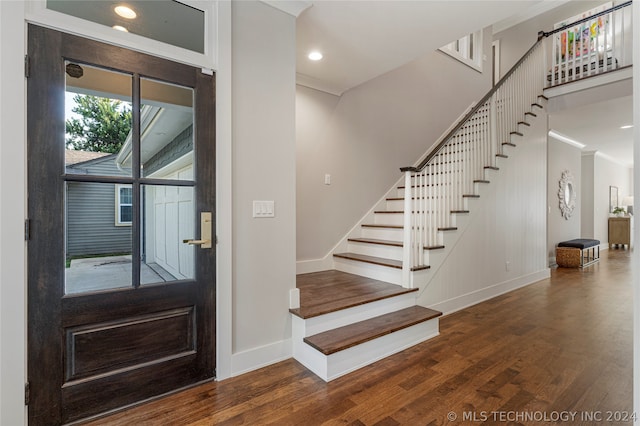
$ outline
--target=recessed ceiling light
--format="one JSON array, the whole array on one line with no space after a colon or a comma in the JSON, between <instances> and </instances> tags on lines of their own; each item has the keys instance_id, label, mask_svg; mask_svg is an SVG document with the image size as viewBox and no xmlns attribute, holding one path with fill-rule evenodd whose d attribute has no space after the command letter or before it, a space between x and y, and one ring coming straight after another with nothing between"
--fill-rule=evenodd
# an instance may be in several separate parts
<instances>
[{"instance_id":1,"label":"recessed ceiling light","mask_svg":"<svg viewBox=\"0 0 640 426\"><path fill-rule=\"evenodd\" d=\"M313 51L308 54L308 58L311 60L316 61L321 60L323 57L322 53L321 53L318 51Z\"/></svg>"},{"instance_id":2,"label":"recessed ceiling light","mask_svg":"<svg viewBox=\"0 0 640 426\"><path fill-rule=\"evenodd\" d=\"M633 127L633 125L624 125L619 128L621 129L628 129Z\"/></svg>"},{"instance_id":3,"label":"recessed ceiling light","mask_svg":"<svg viewBox=\"0 0 640 426\"><path fill-rule=\"evenodd\" d=\"M124 27L119 25L115 25L111 28L118 30L119 31L125 32L128 32L127 28Z\"/></svg>"},{"instance_id":4,"label":"recessed ceiling light","mask_svg":"<svg viewBox=\"0 0 640 426\"><path fill-rule=\"evenodd\" d=\"M135 11L129 7L127 6L121 5L114 8L115 13L124 18L128 19L132 19L136 18L137 15Z\"/></svg>"}]
</instances>

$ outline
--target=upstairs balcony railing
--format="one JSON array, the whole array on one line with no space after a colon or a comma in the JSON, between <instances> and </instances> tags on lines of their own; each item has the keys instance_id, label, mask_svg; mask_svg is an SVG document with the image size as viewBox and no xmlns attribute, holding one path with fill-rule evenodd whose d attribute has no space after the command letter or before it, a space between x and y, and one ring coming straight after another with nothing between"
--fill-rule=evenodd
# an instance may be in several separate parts
<instances>
[{"instance_id":1,"label":"upstairs balcony railing","mask_svg":"<svg viewBox=\"0 0 640 426\"><path fill-rule=\"evenodd\" d=\"M546 78L546 86L550 87L629 66L632 62L632 29L631 0L601 11L593 10L583 15L589 15L566 25L558 24L556 28L549 32L544 33L549 52L546 59L551 64Z\"/></svg>"},{"instance_id":2,"label":"upstairs balcony railing","mask_svg":"<svg viewBox=\"0 0 640 426\"><path fill-rule=\"evenodd\" d=\"M505 147L511 145L511 135L519 134L529 115L536 115L531 110L541 106L539 101L544 89L631 65L631 0L548 32L540 32L537 41L511 69L441 140L418 165L400 169L405 173L403 257L403 287L413 287L412 272L426 265L427 251L442 245L442 232L455 227L454 214L466 212L465 198L474 197L476 185L485 183L485 169L496 169L496 158L505 157Z\"/></svg>"}]
</instances>

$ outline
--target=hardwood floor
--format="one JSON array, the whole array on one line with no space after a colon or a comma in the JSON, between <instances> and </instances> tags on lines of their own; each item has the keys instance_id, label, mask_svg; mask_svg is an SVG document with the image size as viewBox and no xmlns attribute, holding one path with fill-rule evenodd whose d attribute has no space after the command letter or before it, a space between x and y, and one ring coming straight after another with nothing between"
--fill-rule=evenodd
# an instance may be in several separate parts
<instances>
[{"instance_id":1,"label":"hardwood floor","mask_svg":"<svg viewBox=\"0 0 640 426\"><path fill-rule=\"evenodd\" d=\"M563 424L572 425L632 424L628 421L615 421L632 411L632 300L630 252L625 250L602 251L602 261L584 269L553 269L551 278L441 318L440 336L326 384L295 361L290 360L218 383L207 384L95 421L90 425L267 425L430 425L453 424Z\"/></svg>"}]
</instances>

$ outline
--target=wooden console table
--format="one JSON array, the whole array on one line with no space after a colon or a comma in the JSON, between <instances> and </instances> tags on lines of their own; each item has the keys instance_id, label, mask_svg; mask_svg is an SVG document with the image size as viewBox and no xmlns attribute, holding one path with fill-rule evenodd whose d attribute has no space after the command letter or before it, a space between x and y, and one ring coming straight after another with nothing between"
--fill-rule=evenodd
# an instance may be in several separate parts
<instances>
[{"instance_id":1,"label":"wooden console table","mask_svg":"<svg viewBox=\"0 0 640 426\"><path fill-rule=\"evenodd\" d=\"M624 217L610 217L608 220L608 237L609 249L614 245L618 245L618 244L630 246L631 240L631 219L628 215Z\"/></svg>"}]
</instances>

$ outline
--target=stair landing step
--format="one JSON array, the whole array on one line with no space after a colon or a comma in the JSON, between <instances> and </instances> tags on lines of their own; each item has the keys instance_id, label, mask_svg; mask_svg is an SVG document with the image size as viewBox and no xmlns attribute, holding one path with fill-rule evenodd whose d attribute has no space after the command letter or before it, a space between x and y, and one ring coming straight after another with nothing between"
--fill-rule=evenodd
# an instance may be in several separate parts
<instances>
[{"instance_id":1,"label":"stair landing step","mask_svg":"<svg viewBox=\"0 0 640 426\"><path fill-rule=\"evenodd\" d=\"M303 319L307 319L334 312L401 295L418 291L418 288L404 288L394 284L336 270L323 271L297 275L296 286L300 291L300 308L290 309L291 313Z\"/></svg>"},{"instance_id":2,"label":"stair landing step","mask_svg":"<svg viewBox=\"0 0 640 426\"><path fill-rule=\"evenodd\" d=\"M356 323L304 338L304 342L326 355L330 355L335 353L395 332L412 326L442 316L441 312L418 306L408 308Z\"/></svg>"},{"instance_id":3,"label":"stair landing step","mask_svg":"<svg viewBox=\"0 0 640 426\"><path fill-rule=\"evenodd\" d=\"M371 256L353 253L337 253L333 255L335 257L362 262L399 269L402 269L402 261ZM413 271L417 271L431 268L427 264L422 266L417 266L410 269Z\"/></svg>"}]
</instances>

